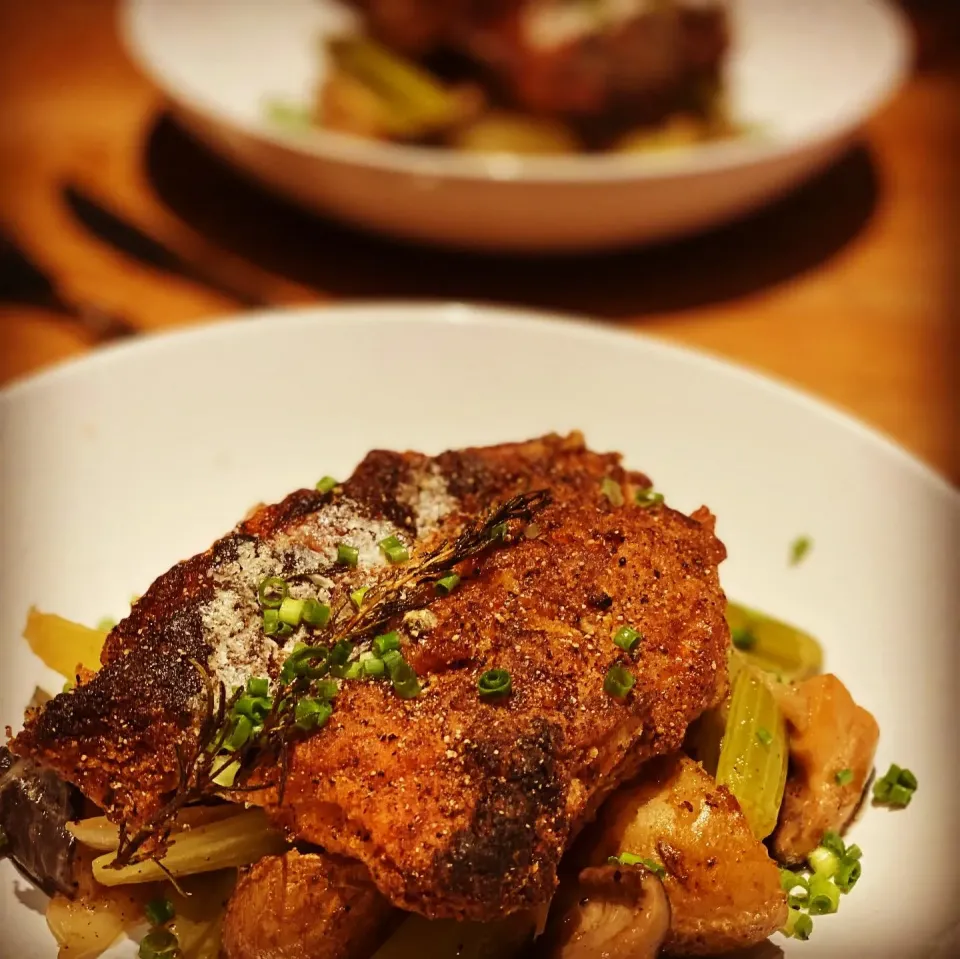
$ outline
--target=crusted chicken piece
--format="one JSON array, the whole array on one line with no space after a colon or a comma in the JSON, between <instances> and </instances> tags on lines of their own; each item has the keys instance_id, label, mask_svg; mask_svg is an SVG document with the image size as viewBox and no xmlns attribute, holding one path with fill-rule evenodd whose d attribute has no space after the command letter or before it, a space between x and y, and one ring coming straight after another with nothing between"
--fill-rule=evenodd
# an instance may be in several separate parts
<instances>
[{"instance_id":1,"label":"crusted chicken piece","mask_svg":"<svg viewBox=\"0 0 960 959\"><path fill-rule=\"evenodd\" d=\"M496 505L525 490L549 489L552 499L524 535L461 566L461 585L450 597L438 598L418 624L396 622L405 655L424 687L417 699L400 699L388 682L344 682L328 725L291 749L281 806L275 791L245 793L243 798L264 804L291 836L363 862L381 893L396 906L434 917L489 919L544 905L553 895L560 856L606 795L647 759L678 748L688 724L725 693L728 635L716 566L725 554L705 508L689 517L660 504L645 508L633 504L632 488L650 486L647 477L624 470L616 454L593 454L576 435L428 456L377 451L333 494L302 490L255 513L209 550L162 575L107 639L100 673L32 715L11 748L53 767L132 831L150 821L177 787L180 759L198 750L198 723L205 692L200 665L230 690L253 676L276 676L297 635L281 641L263 634L256 587L264 576L277 575L334 606L349 592L391 575L378 542L397 534L417 553L452 535ZM494 667L510 671L514 692L501 702L478 697L478 676ZM614 698L604 690L605 674L618 661L633 671L637 684L624 699ZM617 648L611 636L625 624L642 634L630 655ZM335 564L340 541L357 549L357 567ZM624 497L609 495L612 481Z\"/></svg>"}]
</instances>

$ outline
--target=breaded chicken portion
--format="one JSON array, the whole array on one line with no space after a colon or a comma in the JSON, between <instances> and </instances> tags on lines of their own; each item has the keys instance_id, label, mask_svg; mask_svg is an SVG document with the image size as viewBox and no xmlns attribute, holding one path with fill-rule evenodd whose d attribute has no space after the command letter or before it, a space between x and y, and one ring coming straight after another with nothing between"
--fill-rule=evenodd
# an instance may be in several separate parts
<instances>
[{"instance_id":1,"label":"breaded chicken portion","mask_svg":"<svg viewBox=\"0 0 960 959\"><path fill-rule=\"evenodd\" d=\"M282 639L264 635L256 588L264 576L281 575L336 608L347 592L382 582L392 571L377 544L396 534L417 555L479 520L492 507L526 491L548 489L551 500L525 529L513 530L507 542L461 565L462 582L450 596L436 598L425 611L392 624L423 689L417 699L400 699L389 682L343 681L328 725L291 749L283 797L269 791L243 795L267 806L292 837L362 861L382 894L396 906L428 915L488 919L544 905L553 894L560 855L604 798L648 758L678 749L688 724L725 693L728 632L716 567L725 554L706 509L687 516L660 503L636 505L633 492L651 485L645 475L624 471L617 454L592 454L578 434L428 456L372 452L347 482L333 492L298 491L276 506L261 508L212 548L160 577L108 639L99 674L31 716L11 748L52 766L130 829L150 819L175 790L181 757L196 753L204 687L199 664L231 689L252 676L276 677L298 634ZM512 693L495 701L479 696L478 678L493 667L510 672ZM604 680L614 664L629 670L636 683L624 697L612 695ZM358 550L356 567L335 563L341 542ZM612 641L625 625L639 634L629 652Z\"/></svg>"}]
</instances>

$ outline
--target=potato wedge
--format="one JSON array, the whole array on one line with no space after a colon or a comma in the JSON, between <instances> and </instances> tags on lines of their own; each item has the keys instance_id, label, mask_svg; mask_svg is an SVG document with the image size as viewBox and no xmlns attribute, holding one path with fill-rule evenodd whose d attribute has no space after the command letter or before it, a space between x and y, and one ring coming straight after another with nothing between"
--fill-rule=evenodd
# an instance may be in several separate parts
<instances>
[{"instance_id":1,"label":"potato wedge","mask_svg":"<svg viewBox=\"0 0 960 959\"><path fill-rule=\"evenodd\" d=\"M698 764L683 756L672 756L646 764L640 778L620 788L604 806L585 840L591 843L588 860L597 865L626 851L664 866L663 884L671 906L671 927L665 950L676 955L709 955L758 944L782 926L787 914L786 896L780 887L779 869L752 831L734 798L726 788L718 785Z\"/></svg>"}]
</instances>

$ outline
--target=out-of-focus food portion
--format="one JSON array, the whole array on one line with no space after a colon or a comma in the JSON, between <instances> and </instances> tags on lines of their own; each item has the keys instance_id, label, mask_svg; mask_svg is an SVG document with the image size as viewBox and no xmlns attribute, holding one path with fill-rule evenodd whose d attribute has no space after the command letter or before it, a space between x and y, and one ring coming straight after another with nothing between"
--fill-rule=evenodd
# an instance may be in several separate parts
<instances>
[{"instance_id":1,"label":"out-of-focus food portion","mask_svg":"<svg viewBox=\"0 0 960 959\"><path fill-rule=\"evenodd\" d=\"M312 119L320 126L373 139L449 147L464 151L547 154L605 151L629 152L680 148L737 133L725 103L724 66L730 43L727 0L420 0L352 0L361 15L362 33L332 38L327 45L328 70L319 90Z\"/></svg>"},{"instance_id":2,"label":"out-of-focus food portion","mask_svg":"<svg viewBox=\"0 0 960 959\"><path fill-rule=\"evenodd\" d=\"M662 873L662 881L671 907L670 929L666 944L667 953L681 955L710 955L758 944L782 926L787 916L786 896L781 888L779 870L761 841L757 839L732 793L686 756L672 756L649 763L635 782L619 789L602 809L592 837L591 862L602 863L614 856L627 863L636 861Z\"/></svg>"}]
</instances>

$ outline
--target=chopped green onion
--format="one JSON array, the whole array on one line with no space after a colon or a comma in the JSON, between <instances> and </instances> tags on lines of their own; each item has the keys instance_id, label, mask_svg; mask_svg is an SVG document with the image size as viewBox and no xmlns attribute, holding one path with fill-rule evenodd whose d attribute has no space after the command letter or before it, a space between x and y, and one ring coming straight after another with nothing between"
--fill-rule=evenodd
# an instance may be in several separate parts
<instances>
[{"instance_id":1,"label":"chopped green onion","mask_svg":"<svg viewBox=\"0 0 960 959\"><path fill-rule=\"evenodd\" d=\"M621 485L611 477L604 477L601 481L600 487L602 495L608 499L612 506L618 507L623 505L624 499Z\"/></svg>"},{"instance_id":2,"label":"chopped green onion","mask_svg":"<svg viewBox=\"0 0 960 959\"><path fill-rule=\"evenodd\" d=\"M353 650L353 643L347 640L340 640L335 645L331 651L329 656L331 664L335 666L341 666L346 664Z\"/></svg>"},{"instance_id":3,"label":"chopped green onion","mask_svg":"<svg viewBox=\"0 0 960 959\"><path fill-rule=\"evenodd\" d=\"M436 581L435 587L437 594L441 596L446 596L450 595L460 582L460 576L454 572Z\"/></svg>"},{"instance_id":4,"label":"chopped green onion","mask_svg":"<svg viewBox=\"0 0 960 959\"><path fill-rule=\"evenodd\" d=\"M302 618L304 601L287 596L283 600L278 611L278 617L280 622L295 628L299 626Z\"/></svg>"},{"instance_id":5,"label":"chopped green onion","mask_svg":"<svg viewBox=\"0 0 960 959\"><path fill-rule=\"evenodd\" d=\"M855 859L843 859L834 877L834 881L842 893L846 894L850 892L860 877L862 872L862 867L860 862Z\"/></svg>"},{"instance_id":6,"label":"chopped green onion","mask_svg":"<svg viewBox=\"0 0 960 959\"><path fill-rule=\"evenodd\" d=\"M904 807L908 805L918 785L917 778L910 770L902 768L892 763L886 775L874 784L873 791L873 798L875 802L886 804L895 807Z\"/></svg>"},{"instance_id":7,"label":"chopped green onion","mask_svg":"<svg viewBox=\"0 0 960 959\"><path fill-rule=\"evenodd\" d=\"M362 605L365 594L369 591L369 587L363 586L355 590L350 593L350 599L355 608L359 610Z\"/></svg>"},{"instance_id":8,"label":"chopped green onion","mask_svg":"<svg viewBox=\"0 0 960 959\"><path fill-rule=\"evenodd\" d=\"M373 647L376 653L382 657L387 652L393 650L398 650L400 647L400 639L397 631L393 631L376 636L373 641Z\"/></svg>"},{"instance_id":9,"label":"chopped green onion","mask_svg":"<svg viewBox=\"0 0 960 959\"><path fill-rule=\"evenodd\" d=\"M736 627L731 630L731 639L735 648L742 651L747 651L753 648L757 644L757 639L752 630L746 627Z\"/></svg>"},{"instance_id":10,"label":"chopped green onion","mask_svg":"<svg viewBox=\"0 0 960 959\"><path fill-rule=\"evenodd\" d=\"M95 628L99 631L108 632L112 631L116 627L117 623L115 619L108 617L104 617L98 621Z\"/></svg>"},{"instance_id":11,"label":"chopped green onion","mask_svg":"<svg viewBox=\"0 0 960 959\"><path fill-rule=\"evenodd\" d=\"M327 493L333 490L338 485L339 485L337 480L331 476L327 475L319 480L316 484L316 490L322 493Z\"/></svg>"},{"instance_id":12,"label":"chopped green onion","mask_svg":"<svg viewBox=\"0 0 960 959\"><path fill-rule=\"evenodd\" d=\"M265 609L279 609L284 599L288 596L289 588L285 580L280 577L272 576L262 580L258 587L258 597L261 607Z\"/></svg>"},{"instance_id":13,"label":"chopped green onion","mask_svg":"<svg viewBox=\"0 0 960 959\"><path fill-rule=\"evenodd\" d=\"M808 855L808 861L811 868L815 874L827 878L832 877L836 872L840 864L840 858L832 851L820 845Z\"/></svg>"},{"instance_id":14,"label":"chopped green onion","mask_svg":"<svg viewBox=\"0 0 960 959\"><path fill-rule=\"evenodd\" d=\"M411 666L401 658L391 670L391 679L395 690L400 697L404 699L416 698L419 694L421 689L417 675Z\"/></svg>"},{"instance_id":15,"label":"chopped green onion","mask_svg":"<svg viewBox=\"0 0 960 959\"><path fill-rule=\"evenodd\" d=\"M614 634L613 639L614 644L628 652L632 649L641 638L641 634L634 629L628 626L623 626Z\"/></svg>"},{"instance_id":16,"label":"chopped green onion","mask_svg":"<svg viewBox=\"0 0 960 959\"><path fill-rule=\"evenodd\" d=\"M509 672L504 669L495 668L484 672L478 680L478 691L482 700L508 696L512 690L512 681Z\"/></svg>"},{"instance_id":17,"label":"chopped green onion","mask_svg":"<svg viewBox=\"0 0 960 959\"><path fill-rule=\"evenodd\" d=\"M844 859L849 860L859 860L862 856L862 851L858 844L854 844L846 848Z\"/></svg>"},{"instance_id":18,"label":"chopped green onion","mask_svg":"<svg viewBox=\"0 0 960 959\"><path fill-rule=\"evenodd\" d=\"M396 564L404 562L409 559L409 552L407 548L396 535L391 535L383 540L378 544L391 564Z\"/></svg>"},{"instance_id":19,"label":"chopped green onion","mask_svg":"<svg viewBox=\"0 0 960 959\"><path fill-rule=\"evenodd\" d=\"M610 667L604 679L604 690L610 695L616 698L625 698L633 687L636 681L635 677L627 670L623 666L615 665Z\"/></svg>"},{"instance_id":20,"label":"chopped green onion","mask_svg":"<svg viewBox=\"0 0 960 959\"><path fill-rule=\"evenodd\" d=\"M846 853L846 848L842 838L836 831L828 830L823 835L820 845L840 858L844 857Z\"/></svg>"},{"instance_id":21,"label":"chopped green onion","mask_svg":"<svg viewBox=\"0 0 960 959\"><path fill-rule=\"evenodd\" d=\"M364 674L363 664L357 660L349 663L346 667L340 670L340 675L347 680L356 680L362 678Z\"/></svg>"},{"instance_id":22,"label":"chopped green onion","mask_svg":"<svg viewBox=\"0 0 960 959\"><path fill-rule=\"evenodd\" d=\"M270 710L271 706L270 700L265 697L253 697L249 695L242 695L233 706L235 714L249 718L254 725L262 725L263 721Z\"/></svg>"},{"instance_id":23,"label":"chopped green onion","mask_svg":"<svg viewBox=\"0 0 960 959\"><path fill-rule=\"evenodd\" d=\"M787 923L781 931L786 936L804 941L809 939L813 929L813 922L810 916L796 908L791 908L788 913Z\"/></svg>"},{"instance_id":24,"label":"chopped green onion","mask_svg":"<svg viewBox=\"0 0 960 959\"><path fill-rule=\"evenodd\" d=\"M263 630L265 635L269 636L273 636L277 634L280 625L279 620L279 613L277 609L265 609L263 613Z\"/></svg>"},{"instance_id":25,"label":"chopped green onion","mask_svg":"<svg viewBox=\"0 0 960 959\"><path fill-rule=\"evenodd\" d=\"M388 672L392 675L393 670L399 663L403 662L403 656L398 650L388 649L382 656L382 660Z\"/></svg>"},{"instance_id":26,"label":"chopped green onion","mask_svg":"<svg viewBox=\"0 0 960 959\"><path fill-rule=\"evenodd\" d=\"M359 555L359 549L344 543L339 543L337 546L337 552L336 561L341 564L356 567L358 563Z\"/></svg>"},{"instance_id":27,"label":"chopped green onion","mask_svg":"<svg viewBox=\"0 0 960 959\"><path fill-rule=\"evenodd\" d=\"M155 929L146 935L140 942L138 954L139 959L176 959L180 954L179 943L176 936L168 929Z\"/></svg>"},{"instance_id":28,"label":"chopped green onion","mask_svg":"<svg viewBox=\"0 0 960 959\"><path fill-rule=\"evenodd\" d=\"M229 735L223 744L223 748L231 752L241 748L249 739L253 732L254 727L253 723L247 716L240 714L235 717L232 729Z\"/></svg>"},{"instance_id":29,"label":"chopped green onion","mask_svg":"<svg viewBox=\"0 0 960 959\"><path fill-rule=\"evenodd\" d=\"M329 700L335 698L339 691L339 684L334 680L327 680L321 679L316 682L315 687L317 698Z\"/></svg>"},{"instance_id":30,"label":"chopped green onion","mask_svg":"<svg viewBox=\"0 0 960 959\"><path fill-rule=\"evenodd\" d=\"M629 852L623 852L616 856L612 856L608 858L608 863L614 865L632 866L639 865L643 866L662 879L666 876L666 870L663 865L649 858L644 858Z\"/></svg>"},{"instance_id":31,"label":"chopped green onion","mask_svg":"<svg viewBox=\"0 0 960 959\"><path fill-rule=\"evenodd\" d=\"M644 508L650 507L664 502L664 494L657 492L650 488L636 490L634 498L637 505Z\"/></svg>"},{"instance_id":32,"label":"chopped green onion","mask_svg":"<svg viewBox=\"0 0 960 959\"><path fill-rule=\"evenodd\" d=\"M265 678L251 678L247 681L246 691L249 695L260 698L264 698L269 696L269 679Z\"/></svg>"},{"instance_id":33,"label":"chopped green onion","mask_svg":"<svg viewBox=\"0 0 960 959\"><path fill-rule=\"evenodd\" d=\"M780 875L781 888L787 893L788 905L792 907L805 906L809 898L809 884L807 878L802 874L781 868Z\"/></svg>"},{"instance_id":34,"label":"chopped green onion","mask_svg":"<svg viewBox=\"0 0 960 959\"><path fill-rule=\"evenodd\" d=\"M298 678L316 679L325 675L329 668L328 661L329 651L322 647L298 644L284 662L280 674L280 682L287 684ZM311 665L313 661L318 661L316 666Z\"/></svg>"},{"instance_id":35,"label":"chopped green onion","mask_svg":"<svg viewBox=\"0 0 960 959\"><path fill-rule=\"evenodd\" d=\"M809 900L808 910L811 915L822 915L835 913L839 907L840 890L830 879L822 875L815 875L810 879L809 891L810 895Z\"/></svg>"},{"instance_id":36,"label":"chopped green onion","mask_svg":"<svg viewBox=\"0 0 960 959\"><path fill-rule=\"evenodd\" d=\"M328 720L334 709L329 702L309 697L305 697L297 701L295 712L295 722L298 727L306 731L311 731L321 728Z\"/></svg>"},{"instance_id":37,"label":"chopped green onion","mask_svg":"<svg viewBox=\"0 0 960 959\"><path fill-rule=\"evenodd\" d=\"M765 727L758 727L756 731L756 738L763 746L770 746L773 741L773 736Z\"/></svg>"},{"instance_id":38,"label":"chopped green onion","mask_svg":"<svg viewBox=\"0 0 960 959\"><path fill-rule=\"evenodd\" d=\"M62 693L68 693L72 691L75 687L75 682L70 680L66 680L62 687Z\"/></svg>"},{"instance_id":39,"label":"chopped green onion","mask_svg":"<svg viewBox=\"0 0 960 959\"><path fill-rule=\"evenodd\" d=\"M292 635L294 627L289 624L282 622L278 622L276 635L280 637L286 637Z\"/></svg>"},{"instance_id":40,"label":"chopped green onion","mask_svg":"<svg viewBox=\"0 0 960 959\"><path fill-rule=\"evenodd\" d=\"M792 543L790 547L790 565L794 566L799 564L806 556L812 547L813 543L809 536L798 536Z\"/></svg>"},{"instance_id":41,"label":"chopped green onion","mask_svg":"<svg viewBox=\"0 0 960 959\"><path fill-rule=\"evenodd\" d=\"M158 897L147 902L145 906L145 915L148 922L153 926L161 926L173 919L175 915L175 911L173 903L165 897Z\"/></svg>"},{"instance_id":42,"label":"chopped green onion","mask_svg":"<svg viewBox=\"0 0 960 959\"><path fill-rule=\"evenodd\" d=\"M835 775L835 780L838 785L843 786L849 785L853 779L853 774L852 770L848 768L845 768L838 771Z\"/></svg>"},{"instance_id":43,"label":"chopped green onion","mask_svg":"<svg viewBox=\"0 0 960 959\"><path fill-rule=\"evenodd\" d=\"M385 669L385 665L382 659L372 657L362 661L362 669L365 674L372 677L383 676Z\"/></svg>"},{"instance_id":44,"label":"chopped green onion","mask_svg":"<svg viewBox=\"0 0 960 959\"><path fill-rule=\"evenodd\" d=\"M324 627L330 619L331 609L329 605L324 604L313 598L309 598L304 601L302 616L303 622L310 626L317 627Z\"/></svg>"}]
</instances>

